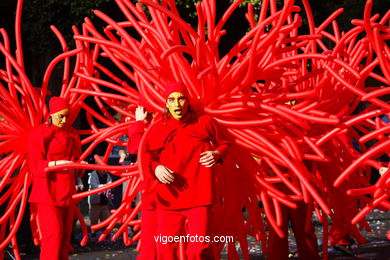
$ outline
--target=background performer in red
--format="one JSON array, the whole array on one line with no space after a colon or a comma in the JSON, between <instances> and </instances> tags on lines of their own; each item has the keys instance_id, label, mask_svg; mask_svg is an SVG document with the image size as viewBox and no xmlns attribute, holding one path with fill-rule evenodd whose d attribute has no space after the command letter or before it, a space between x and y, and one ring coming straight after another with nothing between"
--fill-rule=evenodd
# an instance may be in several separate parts
<instances>
[{"instance_id":1,"label":"background performer in red","mask_svg":"<svg viewBox=\"0 0 390 260\"><path fill-rule=\"evenodd\" d=\"M79 138L71 127L66 125L66 121L69 113L69 107L67 102L64 98L54 97L50 99L49 109L50 115L49 122L34 129L30 134L28 144L28 148L30 168L32 175L32 188L29 201L37 212L38 225L41 236L40 249L40 259L45 260L49 259L54 260L61 260L68 259L68 253L71 249L70 242L70 237L72 230L73 215L75 206L71 196L76 193L75 186L76 175L74 170L67 170L51 171L45 172L45 168L75 162L79 159L81 148Z\"/></svg>"},{"instance_id":2,"label":"background performer in red","mask_svg":"<svg viewBox=\"0 0 390 260\"><path fill-rule=\"evenodd\" d=\"M154 237L156 235L157 221L157 217L155 203L153 200L154 198L150 192L142 194L142 207L141 212L142 216L141 227L141 243L139 253L137 257L138 260L150 260L157 259L156 243ZM139 146L143 135L144 135L145 130L153 118L152 113L147 111L145 108L149 108L149 111L153 110L147 106L147 104L141 96L139 100L139 105L136 109L135 116L136 121L132 124L130 126L128 130L128 145L127 150L132 162L136 161L139 150ZM141 186L146 189L156 181L149 176L149 178L144 179Z\"/></svg>"}]
</instances>

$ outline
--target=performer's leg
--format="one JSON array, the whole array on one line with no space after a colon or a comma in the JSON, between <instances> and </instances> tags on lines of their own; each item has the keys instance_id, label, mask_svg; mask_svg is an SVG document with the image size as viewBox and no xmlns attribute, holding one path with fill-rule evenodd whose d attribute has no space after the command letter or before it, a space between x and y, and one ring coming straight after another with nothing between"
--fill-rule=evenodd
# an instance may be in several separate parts
<instances>
[{"instance_id":1,"label":"performer's leg","mask_svg":"<svg viewBox=\"0 0 390 260\"><path fill-rule=\"evenodd\" d=\"M61 215L56 207L48 205L42 204L37 204L37 217L42 237L40 248L41 249L40 256L40 260L45 260L49 259L54 260L61 260L60 255L62 243L63 230L62 229L62 219Z\"/></svg>"},{"instance_id":2,"label":"performer's leg","mask_svg":"<svg viewBox=\"0 0 390 260\"><path fill-rule=\"evenodd\" d=\"M288 209L285 205L280 205L282 213L282 224L281 228L284 234L284 238L280 238L276 232L274 230L271 225L268 225L269 235L268 240L267 255L267 259L270 260L287 260L288 258L289 253L288 238L288 230L289 216Z\"/></svg>"},{"instance_id":3,"label":"performer's leg","mask_svg":"<svg viewBox=\"0 0 390 260\"><path fill-rule=\"evenodd\" d=\"M157 214L156 210L150 209L142 209L141 234L141 239L140 244L141 242L140 252L136 260L153 260L157 259L156 251L156 247L155 236L157 236Z\"/></svg>"},{"instance_id":4,"label":"performer's leg","mask_svg":"<svg viewBox=\"0 0 390 260\"><path fill-rule=\"evenodd\" d=\"M299 258L303 260L320 260L318 248L317 239L315 234L313 225L311 221L312 211L308 212L308 206L303 202L297 202L298 207L295 209L289 209L291 217L291 223L294 234L296 240L299 256Z\"/></svg>"},{"instance_id":5,"label":"performer's leg","mask_svg":"<svg viewBox=\"0 0 390 260\"><path fill-rule=\"evenodd\" d=\"M211 245L211 237L209 232L210 208L209 206L204 206L202 207L197 207L185 210L184 209L184 213L187 219L188 234L192 240L188 241L187 252L187 260L199 260L206 259L210 260L214 259L214 256Z\"/></svg>"},{"instance_id":6,"label":"performer's leg","mask_svg":"<svg viewBox=\"0 0 390 260\"><path fill-rule=\"evenodd\" d=\"M165 260L170 259L178 259L179 242L168 242L167 239L183 234L184 232L185 217L180 210L176 211L172 210L157 210L157 231L156 235L160 240L156 241L157 247L157 259Z\"/></svg>"},{"instance_id":7,"label":"performer's leg","mask_svg":"<svg viewBox=\"0 0 390 260\"><path fill-rule=\"evenodd\" d=\"M63 232L62 244L61 255L61 260L68 260L69 258L69 252L71 249L71 245L70 243L72 231L72 226L74 214L74 207L76 207L72 205L72 206L60 208L62 216Z\"/></svg>"}]
</instances>

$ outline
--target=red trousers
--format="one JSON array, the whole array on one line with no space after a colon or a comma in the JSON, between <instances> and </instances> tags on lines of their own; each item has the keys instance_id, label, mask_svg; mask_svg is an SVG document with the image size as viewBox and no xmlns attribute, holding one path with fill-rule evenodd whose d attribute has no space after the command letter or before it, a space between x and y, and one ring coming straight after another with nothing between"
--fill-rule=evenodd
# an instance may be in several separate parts
<instances>
[{"instance_id":1,"label":"red trousers","mask_svg":"<svg viewBox=\"0 0 390 260\"><path fill-rule=\"evenodd\" d=\"M301 202L297 202L298 207L294 209L281 205L283 222L281 227L285 235L285 238L280 238L275 232L272 227L269 227L269 231L268 250L267 259L272 260L285 260L289 259L288 232L288 224L290 219L292 229L293 229L299 255L299 259L304 260L320 260L316 236L314 232L314 228L311 222L311 212L308 213L307 204Z\"/></svg>"},{"instance_id":2,"label":"red trousers","mask_svg":"<svg viewBox=\"0 0 390 260\"><path fill-rule=\"evenodd\" d=\"M155 209L142 209L141 234L140 240L141 245L140 248L140 252L137 257L137 260L153 260L157 259L157 251L155 239L157 227L157 213Z\"/></svg>"},{"instance_id":3,"label":"red trousers","mask_svg":"<svg viewBox=\"0 0 390 260\"><path fill-rule=\"evenodd\" d=\"M202 260L206 259L210 260L214 259L214 257L211 246L211 241L207 241L206 236L210 235L209 231L210 207L206 206L198 207L182 210L158 210L157 236L168 238L168 237L172 238L176 236L182 236L186 246L186 255L188 260ZM163 243L160 239L157 243L157 251L158 255L157 259L167 259L174 260L179 259L179 242L171 242Z\"/></svg>"},{"instance_id":4,"label":"red trousers","mask_svg":"<svg viewBox=\"0 0 390 260\"><path fill-rule=\"evenodd\" d=\"M72 234L74 206L64 207L57 207L45 204L37 203L37 217L40 231L42 237L40 247L40 260L65 260L69 259L68 253L69 253L71 247L70 242L71 232Z\"/></svg>"}]
</instances>

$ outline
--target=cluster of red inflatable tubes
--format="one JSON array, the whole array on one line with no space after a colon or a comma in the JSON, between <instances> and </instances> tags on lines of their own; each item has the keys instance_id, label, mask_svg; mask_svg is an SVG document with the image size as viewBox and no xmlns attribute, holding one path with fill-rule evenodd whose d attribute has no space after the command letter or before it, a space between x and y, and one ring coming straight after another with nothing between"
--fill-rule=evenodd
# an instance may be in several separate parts
<instances>
[{"instance_id":1,"label":"cluster of red inflatable tubes","mask_svg":"<svg viewBox=\"0 0 390 260\"><path fill-rule=\"evenodd\" d=\"M196 31L180 17L173 0L163 2L143 0L137 5L125 0L117 0L118 5L126 19L118 22L98 10L94 14L108 24L101 34L87 17L81 31L73 27L76 48L70 51L60 33L53 27L64 51L49 64L39 89L33 87L25 72L20 32L22 0L18 2L16 17L16 57L12 56L6 32L1 29L2 39L0 50L5 60L5 68L0 69L0 141L1 158L0 204L6 208L0 219L1 250L11 242L18 257L15 234L24 212L30 180L26 163L26 150L24 146L28 130L45 121L47 114L45 103L48 84L52 70L60 61L64 63L61 96L70 99L72 123L82 109L85 113L91 129L79 130L87 147L81 158L86 158L97 145L104 141L109 143L105 156L97 159L100 165L75 164L71 167L82 169L104 169L123 178L105 187L75 195L76 199L111 188L129 180L121 206L105 221L91 228L106 228L99 240L103 240L117 223L122 224L112 239L122 235L127 246L139 238L141 230L129 239L127 229L139 230L140 220L136 219L142 202L132 208L132 202L139 191L143 172L142 152L144 148L141 141L140 163L132 166L108 166L106 162L114 145L126 145L118 138L123 135L134 118L131 108L137 104L139 96L143 96L156 113L165 105L162 95L164 83L171 81L181 81L188 86L193 105L199 113L208 113L227 129L234 143L225 167L230 166L228 178L222 176L217 186L218 196L224 200L215 206L219 234L234 234L241 245L244 257L248 258L246 235L250 234L265 243L266 234L261 214L265 213L268 223L282 237L280 204L295 208L295 201L303 200L313 205L319 219L324 226L324 241L328 240L328 215L333 221L333 228L338 230L338 218L350 219L349 234L359 239L357 224L369 228L363 217L375 208L389 210L389 172L385 173L374 185L369 183L369 167L380 168L388 165L376 159L387 152L390 141L387 136L389 127L383 118L388 116L390 106L382 98L389 93L390 71L390 51L385 41L390 37L388 12L382 17L371 15L372 1L367 1L362 20L352 20L354 28L341 34L335 20L342 10L337 10L319 26L315 26L308 1L303 0L304 11L288 0L279 11L274 0L264 1L256 21L253 8L249 3L246 17L251 29L222 57L217 49L230 34L222 29L232 13L242 1L235 1L220 19L216 21L216 1L203 1L197 4L198 22ZM355 214L346 216L338 209L346 202L328 195L337 189L355 208ZM116 123L105 107L109 107L131 119L129 123ZM310 35L298 35L302 15L307 17ZM379 88L365 85L369 77L379 82ZM325 176L319 164L332 168L331 176ZM370 104L358 113L353 113L363 100ZM230 243L228 252L232 257L237 256L234 243ZM114 74L108 67L109 62L126 77ZM290 192L286 194L275 187L282 182ZM352 145L353 138L359 141L361 152L357 152ZM94 99L97 109L84 102L88 96ZM249 213L249 219L244 219L242 215L243 206ZM107 128L98 128L96 121L106 124ZM40 236L37 230L34 235L37 244ZM146 6L150 15L146 15L141 3ZM70 58L75 59L75 67L70 66ZM370 147L363 145L374 140L375 144ZM87 238L85 223L83 245ZM258 208L258 201L262 202L263 208ZM229 219L222 213L229 211Z\"/></svg>"}]
</instances>

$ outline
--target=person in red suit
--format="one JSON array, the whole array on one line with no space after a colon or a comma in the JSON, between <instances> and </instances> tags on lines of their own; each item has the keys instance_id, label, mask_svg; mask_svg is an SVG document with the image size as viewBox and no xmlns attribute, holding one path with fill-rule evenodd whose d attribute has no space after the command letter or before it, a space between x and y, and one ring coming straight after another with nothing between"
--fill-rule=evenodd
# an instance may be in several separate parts
<instances>
[{"instance_id":1,"label":"person in red suit","mask_svg":"<svg viewBox=\"0 0 390 260\"><path fill-rule=\"evenodd\" d=\"M138 260L150 260L157 259L157 254L156 243L154 237L156 235L157 221L157 217L155 203L151 201L151 197L150 194L142 195L142 206L141 213L142 217L141 228L141 244L139 253L137 257ZM139 104L135 111L135 122L131 124L128 130L128 143L127 150L132 161L135 162L139 151L139 145L147 127L152 119L152 112L148 113L145 108L152 110L148 105L144 99L140 97ZM142 184L143 188L152 185L153 180L150 178L143 180Z\"/></svg>"},{"instance_id":2,"label":"person in red suit","mask_svg":"<svg viewBox=\"0 0 390 260\"><path fill-rule=\"evenodd\" d=\"M280 227L284 234L283 238L279 237L273 227L269 226L268 240L267 255L267 259L272 260L285 260L289 259L289 249L288 234L289 224L290 224L293 231L298 251L299 259L304 260L320 260L319 250L318 248L317 239L312 221L313 208L311 204L307 204L303 201L295 201L297 208L291 208L284 205L280 205L282 218L282 222ZM279 190L286 194L292 195L292 193L285 184L280 183L275 185ZM304 161L305 165L310 169L312 168L312 163Z\"/></svg>"},{"instance_id":3,"label":"person in red suit","mask_svg":"<svg viewBox=\"0 0 390 260\"><path fill-rule=\"evenodd\" d=\"M68 253L71 249L70 240L72 229L73 215L75 204L71 196L76 193L76 175L74 170L45 171L45 168L65 164L76 162L81 154L81 146L79 138L72 127L68 126L66 121L69 113L69 107L67 102L64 98L58 97L51 97L49 105L49 111L50 115L48 123L39 126L31 131L28 141L28 145L29 163L32 176L32 188L29 201L37 212L38 225L41 236L40 249L40 259L45 260L49 259L54 260L61 260L68 259Z\"/></svg>"},{"instance_id":4,"label":"person in red suit","mask_svg":"<svg viewBox=\"0 0 390 260\"><path fill-rule=\"evenodd\" d=\"M230 145L229 141L224 137L212 118L206 115L196 115L189 103L189 96L185 87L180 83L175 82L166 84L166 116L152 126L146 140L146 151L150 157L149 169L154 178L158 180L157 184L152 192L157 210L157 236L164 237L173 237L181 235L189 235L186 251L187 259L214 259L209 240L201 239L210 234L210 227L211 211L214 200L214 183L213 166L220 161ZM178 259L179 242L165 243L157 240L157 259Z\"/></svg>"},{"instance_id":5,"label":"person in red suit","mask_svg":"<svg viewBox=\"0 0 390 260\"><path fill-rule=\"evenodd\" d=\"M291 223L291 227L294 233L299 256L299 259L306 260L320 260L317 239L314 228L311 221L312 214L312 210L310 206L301 201L296 203L298 208L293 209L283 205L281 205L282 221L282 225L281 227L284 233L284 237L280 238L273 228L269 227L267 259L272 260L285 260L289 259L288 230L289 221Z\"/></svg>"}]
</instances>

